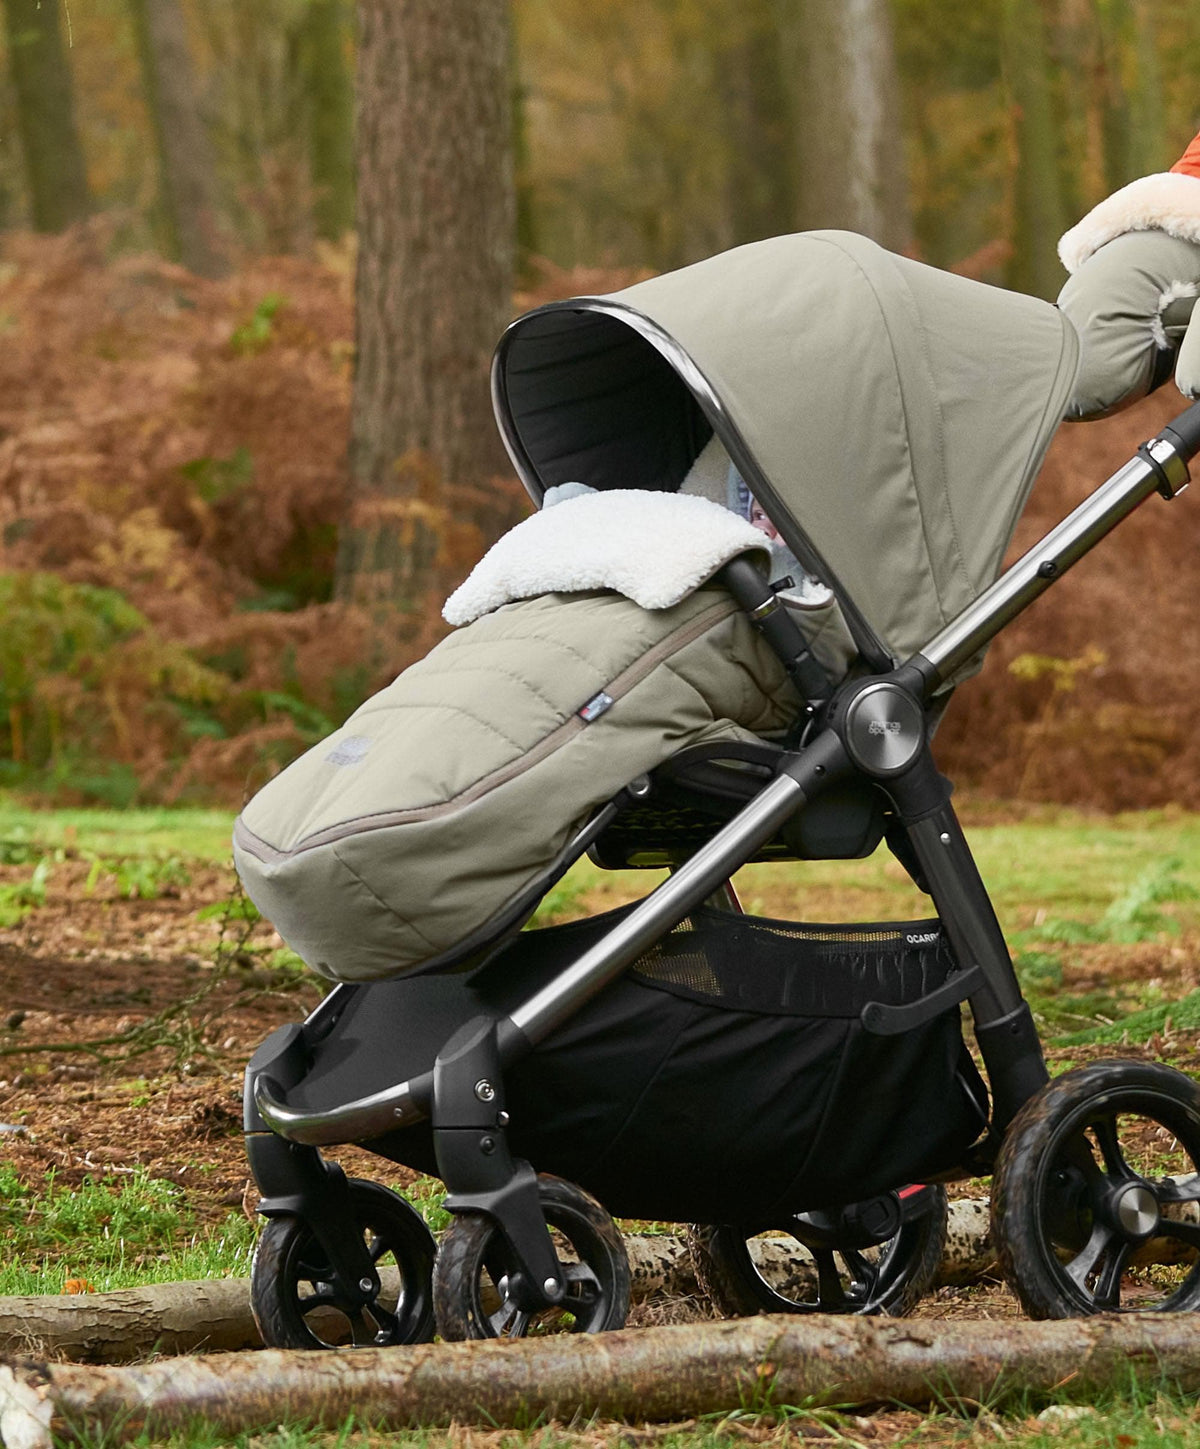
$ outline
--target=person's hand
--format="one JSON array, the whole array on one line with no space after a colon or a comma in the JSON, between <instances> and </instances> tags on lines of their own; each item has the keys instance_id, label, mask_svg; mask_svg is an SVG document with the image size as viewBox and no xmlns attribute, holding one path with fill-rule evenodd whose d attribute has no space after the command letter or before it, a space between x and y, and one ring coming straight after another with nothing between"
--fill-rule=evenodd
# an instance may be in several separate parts
<instances>
[{"instance_id":1,"label":"person's hand","mask_svg":"<svg viewBox=\"0 0 1200 1449\"><path fill-rule=\"evenodd\" d=\"M1168 173L1135 181L1100 204L1061 240L1059 254L1072 274L1059 296L1059 305L1079 333L1082 348L1081 369L1067 416L1073 418L1103 417L1140 398L1174 374L1177 386L1188 398L1200 397L1200 322L1189 326L1192 304L1200 289L1200 178Z\"/></svg>"}]
</instances>

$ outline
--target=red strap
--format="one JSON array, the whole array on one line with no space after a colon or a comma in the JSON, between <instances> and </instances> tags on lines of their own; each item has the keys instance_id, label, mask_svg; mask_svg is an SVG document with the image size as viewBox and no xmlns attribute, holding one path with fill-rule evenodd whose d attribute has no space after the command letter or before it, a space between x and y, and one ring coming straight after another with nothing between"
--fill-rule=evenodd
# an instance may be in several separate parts
<instances>
[{"instance_id":1,"label":"red strap","mask_svg":"<svg viewBox=\"0 0 1200 1449\"><path fill-rule=\"evenodd\" d=\"M1200 133L1192 141L1178 162L1171 168L1172 172L1186 174L1200 179Z\"/></svg>"}]
</instances>

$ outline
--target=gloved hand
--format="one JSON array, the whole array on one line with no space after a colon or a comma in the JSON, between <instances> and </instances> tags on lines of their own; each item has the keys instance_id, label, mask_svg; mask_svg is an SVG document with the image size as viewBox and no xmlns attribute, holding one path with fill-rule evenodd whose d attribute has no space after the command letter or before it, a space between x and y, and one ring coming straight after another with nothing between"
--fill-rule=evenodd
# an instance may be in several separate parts
<instances>
[{"instance_id":1,"label":"gloved hand","mask_svg":"<svg viewBox=\"0 0 1200 1449\"><path fill-rule=\"evenodd\" d=\"M1061 239L1059 254L1072 276L1059 295L1059 305L1079 332L1082 349L1081 370L1067 415L1072 418L1104 417L1146 394L1174 374L1177 386L1188 398L1200 397L1200 320L1189 326L1192 304L1200 289L1200 178L1171 172L1140 179L1110 196Z\"/></svg>"}]
</instances>

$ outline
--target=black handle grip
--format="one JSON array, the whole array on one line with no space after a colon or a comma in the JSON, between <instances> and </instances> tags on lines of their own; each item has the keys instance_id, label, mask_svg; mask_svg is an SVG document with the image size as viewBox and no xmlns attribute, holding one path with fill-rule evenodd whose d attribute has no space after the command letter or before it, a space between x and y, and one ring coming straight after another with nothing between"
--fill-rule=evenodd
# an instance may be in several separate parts
<instances>
[{"instance_id":1,"label":"black handle grip","mask_svg":"<svg viewBox=\"0 0 1200 1449\"><path fill-rule=\"evenodd\" d=\"M824 669L811 652L803 632L772 590L759 570L746 554L728 560L717 576L751 620L784 665L803 699L813 707L830 698L830 684Z\"/></svg>"},{"instance_id":2,"label":"black handle grip","mask_svg":"<svg viewBox=\"0 0 1200 1449\"><path fill-rule=\"evenodd\" d=\"M1185 461L1190 461L1200 450L1200 402L1196 402L1162 430L1159 436L1171 445Z\"/></svg>"}]
</instances>

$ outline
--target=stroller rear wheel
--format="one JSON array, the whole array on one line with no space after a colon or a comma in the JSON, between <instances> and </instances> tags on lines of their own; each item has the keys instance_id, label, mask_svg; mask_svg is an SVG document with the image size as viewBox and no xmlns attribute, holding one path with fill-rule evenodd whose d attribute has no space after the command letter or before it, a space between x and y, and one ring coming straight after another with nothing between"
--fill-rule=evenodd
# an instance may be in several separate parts
<instances>
[{"instance_id":1,"label":"stroller rear wheel","mask_svg":"<svg viewBox=\"0 0 1200 1449\"><path fill-rule=\"evenodd\" d=\"M1194 1311L1200 1306L1200 1087L1188 1077L1162 1064L1116 1060L1089 1064L1059 1076L1028 1101L1010 1124L996 1163L992 1194L992 1224L1004 1275L1028 1316L1038 1319L1072 1317L1112 1311Z\"/></svg>"},{"instance_id":2,"label":"stroller rear wheel","mask_svg":"<svg viewBox=\"0 0 1200 1449\"><path fill-rule=\"evenodd\" d=\"M836 1214L799 1214L782 1222L777 1230L760 1232L730 1225L696 1226L689 1230L689 1246L697 1281L723 1316L734 1317L766 1313L823 1313L901 1316L910 1312L932 1285L946 1242L948 1210L945 1189L921 1184Z\"/></svg>"},{"instance_id":3,"label":"stroller rear wheel","mask_svg":"<svg viewBox=\"0 0 1200 1449\"><path fill-rule=\"evenodd\" d=\"M280 1348L330 1348L340 1346L388 1346L429 1341L434 1334L430 1284L436 1243L420 1215L402 1198L380 1184L361 1179L348 1180L353 1212L362 1229L368 1253L383 1282L377 1298L363 1305L350 1304L339 1292L328 1256L306 1219L288 1215L269 1219L256 1245L251 1276L251 1307L265 1345Z\"/></svg>"},{"instance_id":4,"label":"stroller rear wheel","mask_svg":"<svg viewBox=\"0 0 1200 1449\"><path fill-rule=\"evenodd\" d=\"M484 1212L459 1213L441 1241L434 1269L433 1292L438 1333L447 1340L527 1336L559 1331L595 1333L623 1327L630 1306L630 1269L624 1244L616 1225L601 1204L574 1184L544 1173L538 1179L538 1195L568 1287L564 1302L537 1312L529 1312L514 1301L509 1289L509 1275L515 1271L516 1262L495 1221Z\"/></svg>"}]
</instances>

